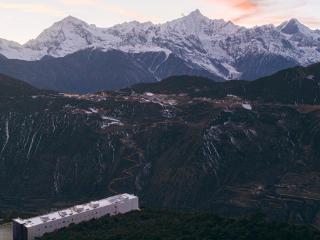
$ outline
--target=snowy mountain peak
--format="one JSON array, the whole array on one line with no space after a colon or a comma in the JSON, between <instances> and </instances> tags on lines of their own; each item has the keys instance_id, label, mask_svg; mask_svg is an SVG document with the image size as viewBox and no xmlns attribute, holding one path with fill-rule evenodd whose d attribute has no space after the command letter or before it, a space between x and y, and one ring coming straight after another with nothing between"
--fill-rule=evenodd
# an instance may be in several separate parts
<instances>
[{"instance_id":1,"label":"snowy mountain peak","mask_svg":"<svg viewBox=\"0 0 320 240\"><path fill-rule=\"evenodd\" d=\"M309 33L313 30L310 29L306 26L300 22L299 21L299 20L294 18L281 24L279 27L281 31L282 32L287 34L291 34L302 33L307 34L305 33Z\"/></svg>"},{"instance_id":2,"label":"snowy mountain peak","mask_svg":"<svg viewBox=\"0 0 320 240\"><path fill-rule=\"evenodd\" d=\"M81 28L83 29L85 28L89 28L89 24L81 20L71 16L69 16L55 23L50 27L43 31L37 38L38 39L40 39L45 35L58 33L62 31L66 33L67 33L78 30Z\"/></svg>"},{"instance_id":3,"label":"snowy mountain peak","mask_svg":"<svg viewBox=\"0 0 320 240\"><path fill-rule=\"evenodd\" d=\"M95 27L90 25L83 21L72 16L68 16L60 21L55 23L50 27L45 30L35 39L29 41L23 46L26 48L31 49L38 52L42 56L48 55L58 57L71 51L75 51L87 47L92 44L94 36L93 31Z\"/></svg>"},{"instance_id":4,"label":"snowy mountain peak","mask_svg":"<svg viewBox=\"0 0 320 240\"><path fill-rule=\"evenodd\" d=\"M88 24L83 21L77 18L70 15L69 16L65 18L58 22L56 23L64 23L79 24L83 24L87 25Z\"/></svg>"},{"instance_id":5,"label":"snowy mountain peak","mask_svg":"<svg viewBox=\"0 0 320 240\"><path fill-rule=\"evenodd\" d=\"M200 10L196 10L187 15L172 21L165 23L162 27L162 31L166 32L168 35L169 33L176 34L180 34L185 36L196 35L196 36L201 35L206 30L204 29L210 28L214 21L220 21L218 20L212 20L201 14Z\"/></svg>"},{"instance_id":6,"label":"snowy mountain peak","mask_svg":"<svg viewBox=\"0 0 320 240\"><path fill-rule=\"evenodd\" d=\"M199 11L201 10L197 9L193 11L187 16L194 18L207 18Z\"/></svg>"},{"instance_id":7,"label":"snowy mountain peak","mask_svg":"<svg viewBox=\"0 0 320 240\"><path fill-rule=\"evenodd\" d=\"M197 9L197 10L191 12L187 15L182 17L182 18L176 20L185 21L195 21L193 22L198 23L205 22L212 21L212 20L205 16L200 12L201 11Z\"/></svg>"}]
</instances>

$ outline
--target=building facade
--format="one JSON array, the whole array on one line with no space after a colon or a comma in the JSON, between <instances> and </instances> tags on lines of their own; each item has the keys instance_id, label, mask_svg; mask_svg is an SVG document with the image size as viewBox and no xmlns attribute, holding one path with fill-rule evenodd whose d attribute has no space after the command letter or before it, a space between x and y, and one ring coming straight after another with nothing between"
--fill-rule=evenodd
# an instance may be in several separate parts
<instances>
[{"instance_id":1,"label":"building facade","mask_svg":"<svg viewBox=\"0 0 320 240\"><path fill-rule=\"evenodd\" d=\"M18 218L13 220L13 240L33 240L38 237L42 236L46 233L50 233L62 228L67 227L71 224L78 224L82 222L100 218L107 215L111 216L119 214L123 214L135 210L139 210L139 200L137 196L126 194L119 195L81 205L79 205L66 209L40 216L28 219L22 219Z\"/></svg>"}]
</instances>

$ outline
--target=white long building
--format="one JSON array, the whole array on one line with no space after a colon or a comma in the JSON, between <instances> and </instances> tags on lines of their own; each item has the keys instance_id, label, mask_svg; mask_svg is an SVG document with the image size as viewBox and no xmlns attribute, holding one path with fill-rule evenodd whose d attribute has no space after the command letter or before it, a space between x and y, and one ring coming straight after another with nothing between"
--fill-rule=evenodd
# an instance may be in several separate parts
<instances>
[{"instance_id":1,"label":"white long building","mask_svg":"<svg viewBox=\"0 0 320 240\"><path fill-rule=\"evenodd\" d=\"M79 205L66 209L40 216L28 219L22 219L18 218L13 220L13 240L33 240L38 237L42 236L46 233L50 233L62 228L67 227L71 224L78 224L82 222L100 218L107 215L111 216L125 213L136 210L139 210L139 200L137 196L131 195L127 193L92 202L85 204Z\"/></svg>"}]
</instances>

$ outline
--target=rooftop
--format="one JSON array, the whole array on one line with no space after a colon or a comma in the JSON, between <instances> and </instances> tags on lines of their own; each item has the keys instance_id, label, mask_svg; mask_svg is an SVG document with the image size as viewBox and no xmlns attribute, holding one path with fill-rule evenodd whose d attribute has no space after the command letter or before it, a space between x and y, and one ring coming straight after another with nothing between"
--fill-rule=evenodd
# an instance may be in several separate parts
<instances>
[{"instance_id":1,"label":"rooftop","mask_svg":"<svg viewBox=\"0 0 320 240\"><path fill-rule=\"evenodd\" d=\"M12 220L18 223L23 224L26 228L31 227L47 222L56 221L54 220L60 219L74 215L80 214L80 213L98 208L104 207L127 199L132 199L136 197L136 196L125 193L126 194L115 195L117 196L108 197L108 198L80 205L78 205L65 209L39 216L27 219L21 219L19 218Z\"/></svg>"}]
</instances>

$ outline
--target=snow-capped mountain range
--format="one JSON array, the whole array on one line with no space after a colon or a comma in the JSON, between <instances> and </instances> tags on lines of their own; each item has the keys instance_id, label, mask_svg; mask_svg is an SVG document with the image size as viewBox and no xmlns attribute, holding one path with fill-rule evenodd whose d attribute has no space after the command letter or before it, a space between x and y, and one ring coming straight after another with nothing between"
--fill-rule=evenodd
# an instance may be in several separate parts
<instances>
[{"instance_id":1,"label":"snow-capped mountain range","mask_svg":"<svg viewBox=\"0 0 320 240\"><path fill-rule=\"evenodd\" d=\"M100 28L70 16L57 23L45 30L35 39L29 41L23 45L10 41L0 39L0 53L9 59L17 59L29 61L39 60L46 56L63 57L81 50L93 48L106 52L110 50L117 50L128 53L164 52L165 56L164 61L172 54L181 59L191 66L204 70L224 79L254 78L261 75L253 73L257 69L250 69L250 73L244 74L245 65L256 61L260 62L260 67L276 62L284 67L295 65L301 65L305 66L320 61L320 31L310 29L295 19L285 22L278 26L269 25L259 26L252 28L245 28L223 20L212 20L202 15L198 9L188 15L178 19L162 24L132 22L120 24L109 28ZM281 59L274 62L274 58Z\"/></svg>"}]
</instances>

